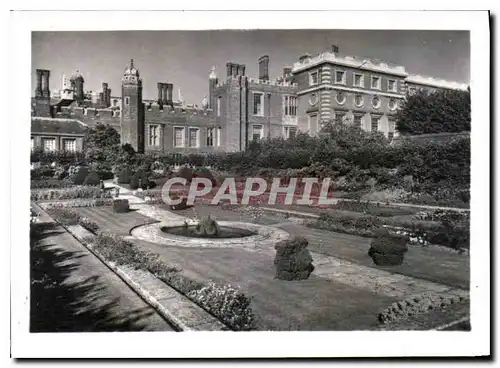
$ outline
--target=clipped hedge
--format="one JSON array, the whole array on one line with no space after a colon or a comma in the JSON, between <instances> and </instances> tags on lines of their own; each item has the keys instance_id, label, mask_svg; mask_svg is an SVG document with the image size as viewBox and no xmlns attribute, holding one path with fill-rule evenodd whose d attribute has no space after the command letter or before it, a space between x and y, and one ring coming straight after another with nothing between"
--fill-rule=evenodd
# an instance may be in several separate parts
<instances>
[{"instance_id":1,"label":"clipped hedge","mask_svg":"<svg viewBox=\"0 0 500 368\"><path fill-rule=\"evenodd\" d=\"M100 182L101 179L98 173L94 171L90 171L88 175L86 177L82 185L97 186L101 183Z\"/></svg>"},{"instance_id":2,"label":"clipped hedge","mask_svg":"<svg viewBox=\"0 0 500 368\"><path fill-rule=\"evenodd\" d=\"M75 186L70 188L58 189L54 189L31 191L31 200L35 201L44 200L53 200L74 199L81 198L94 199L98 199L111 198L112 196L111 191L104 191L97 187L87 186Z\"/></svg>"},{"instance_id":3,"label":"clipped hedge","mask_svg":"<svg viewBox=\"0 0 500 368\"><path fill-rule=\"evenodd\" d=\"M113 211L116 213L124 213L129 212L130 208L128 199L114 199L113 202Z\"/></svg>"},{"instance_id":4,"label":"clipped hedge","mask_svg":"<svg viewBox=\"0 0 500 368\"><path fill-rule=\"evenodd\" d=\"M132 178L133 174L132 170L129 168L124 168L120 170L118 174L118 184L129 184Z\"/></svg>"},{"instance_id":5,"label":"clipped hedge","mask_svg":"<svg viewBox=\"0 0 500 368\"><path fill-rule=\"evenodd\" d=\"M79 167L78 169L77 167L76 173L72 176L72 180L75 185L83 185L87 176L89 173L89 169L86 167Z\"/></svg>"},{"instance_id":6,"label":"clipped hedge","mask_svg":"<svg viewBox=\"0 0 500 368\"><path fill-rule=\"evenodd\" d=\"M30 185L31 189L55 189L66 188L74 186L74 184L70 181L66 179L61 180L55 179L42 179L40 180L31 180L31 184Z\"/></svg>"},{"instance_id":7,"label":"clipped hedge","mask_svg":"<svg viewBox=\"0 0 500 368\"><path fill-rule=\"evenodd\" d=\"M401 265L403 262L405 253L408 251L407 245L408 239L407 237L391 233L385 229L378 229L376 232L376 237L372 239L370 248L368 254L376 265Z\"/></svg>"},{"instance_id":8,"label":"clipped hedge","mask_svg":"<svg viewBox=\"0 0 500 368\"><path fill-rule=\"evenodd\" d=\"M276 253L274 262L276 269L276 278L287 281L298 280L304 280L308 278L314 269L311 255L307 249L308 241L302 237L297 237L293 239L281 241L275 245Z\"/></svg>"},{"instance_id":9,"label":"clipped hedge","mask_svg":"<svg viewBox=\"0 0 500 368\"><path fill-rule=\"evenodd\" d=\"M152 181L150 181L149 177L149 173L145 171L139 170L131 177L130 184L129 184L131 189L139 189L139 185L140 183L140 188L144 190L151 188L153 188L156 184Z\"/></svg>"},{"instance_id":10,"label":"clipped hedge","mask_svg":"<svg viewBox=\"0 0 500 368\"><path fill-rule=\"evenodd\" d=\"M98 224L86 217L82 216L77 212L71 209L67 208L53 208L48 210L49 214L59 223L64 226L80 225L93 233L97 233L99 229Z\"/></svg>"}]
</instances>

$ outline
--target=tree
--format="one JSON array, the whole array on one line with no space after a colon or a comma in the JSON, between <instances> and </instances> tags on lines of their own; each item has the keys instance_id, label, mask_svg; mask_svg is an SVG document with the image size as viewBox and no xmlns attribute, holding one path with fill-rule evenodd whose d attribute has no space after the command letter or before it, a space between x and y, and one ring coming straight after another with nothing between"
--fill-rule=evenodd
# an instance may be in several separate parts
<instances>
[{"instance_id":1,"label":"tree","mask_svg":"<svg viewBox=\"0 0 500 368\"><path fill-rule=\"evenodd\" d=\"M84 140L85 154L85 159L89 164L97 162L103 163L111 159L115 159L118 154L120 149L120 135L114 128L108 125L98 124L94 127L91 127L87 129Z\"/></svg>"},{"instance_id":2,"label":"tree","mask_svg":"<svg viewBox=\"0 0 500 368\"><path fill-rule=\"evenodd\" d=\"M470 131L471 118L470 95L470 90L465 91L455 90L439 90L430 94L423 91L420 91L413 95L409 95L396 115L396 127L399 133L403 135L414 135L449 132L452 133Z\"/></svg>"}]
</instances>

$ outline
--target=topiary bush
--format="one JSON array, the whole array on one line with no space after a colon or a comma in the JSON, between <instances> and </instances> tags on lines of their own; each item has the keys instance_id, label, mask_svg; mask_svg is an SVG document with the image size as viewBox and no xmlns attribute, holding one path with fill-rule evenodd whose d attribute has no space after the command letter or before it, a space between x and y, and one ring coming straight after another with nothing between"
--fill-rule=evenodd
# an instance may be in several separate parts
<instances>
[{"instance_id":1,"label":"topiary bush","mask_svg":"<svg viewBox=\"0 0 500 368\"><path fill-rule=\"evenodd\" d=\"M309 252L306 248L308 244L307 238L297 237L291 240L284 240L275 245L276 253L274 263L276 267L276 278L289 281L296 280L303 280L308 278L314 269L312 262L312 258Z\"/></svg>"},{"instance_id":2,"label":"topiary bush","mask_svg":"<svg viewBox=\"0 0 500 368\"><path fill-rule=\"evenodd\" d=\"M114 199L113 202L113 211L116 213L125 213L129 211L130 210L129 203L128 199Z\"/></svg>"},{"instance_id":3,"label":"topiary bush","mask_svg":"<svg viewBox=\"0 0 500 368\"><path fill-rule=\"evenodd\" d=\"M217 186L217 182L214 176L210 170L206 168L201 168L194 173L194 177L210 179L212 186L213 187Z\"/></svg>"},{"instance_id":4,"label":"topiary bush","mask_svg":"<svg viewBox=\"0 0 500 368\"><path fill-rule=\"evenodd\" d=\"M78 168L72 178L71 178L74 184L79 185L83 185L86 178L89 173L89 169L87 167L83 167L83 166Z\"/></svg>"},{"instance_id":5,"label":"topiary bush","mask_svg":"<svg viewBox=\"0 0 500 368\"><path fill-rule=\"evenodd\" d=\"M179 204L171 205L170 204L170 209L173 210L182 210L192 207L187 205L187 197L183 197L182 196L182 200ZM178 196L174 194L170 197L174 200L180 199L181 197Z\"/></svg>"},{"instance_id":6,"label":"topiary bush","mask_svg":"<svg viewBox=\"0 0 500 368\"><path fill-rule=\"evenodd\" d=\"M130 184L130 188L133 189L139 189L139 185L141 189L145 190L149 188L153 188L156 184L152 181L150 181L149 177L149 173L145 171L139 170L131 177Z\"/></svg>"},{"instance_id":7,"label":"topiary bush","mask_svg":"<svg viewBox=\"0 0 500 368\"><path fill-rule=\"evenodd\" d=\"M133 172L128 167L126 168L122 168L118 173L118 184L129 184L133 175Z\"/></svg>"},{"instance_id":8,"label":"topiary bush","mask_svg":"<svg viewBox=\"0 0 500 368\"><path fill-rule=\"evenodd\" d=\"M404 259L404 256L408 249L407 245L409 237L391 233L386 229L378 229L375 233L375 238L371 240L371 245L368 254L376 265L388 266L401 265Z\"/></svg>"},{"instance_id":9,"label":"topiary bush","mask_svg":"<svg viewBox=\"0 0 500 368\"><path fill-rule=\"evenodd\" d=\"M190 183L194 176L194 175L193 171L189 168L184 166L185 167L181 167L177 174L177 178L178 177L186 179L187 183Z\"/></svg>"},{"instance_id":10,"label":"topiary bush","mask_svg":"<svg viewBox=\"0 0 500 368\"><path fill-rule=\"evenodd\" d=\"M88 175L86 177L82 185L97 186L101 183L100 182L101 179L98 173L94 171L90 171Z\"/></svg>"}]
</instances>

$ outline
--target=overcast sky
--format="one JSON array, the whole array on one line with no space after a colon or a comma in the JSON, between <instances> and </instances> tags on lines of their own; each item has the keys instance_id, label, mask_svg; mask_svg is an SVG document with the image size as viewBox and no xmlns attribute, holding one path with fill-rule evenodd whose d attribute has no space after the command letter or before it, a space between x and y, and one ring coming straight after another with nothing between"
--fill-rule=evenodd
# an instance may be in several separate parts
<instances>
[{"instance_id":1,"label":"overcast sky","mask_svg":"<svg viewBox=\"0 0 500 368\"><path fill-rule=\"evenodd\" d=\"M231 31L173 31L67 32L34 32L32 36L32 95L35 87L35 68L49 69L51 73L50 89L60 89L62 74L70 75L78 68L85 79L85 90L100 91L102 82L108 82L114 96L120 96L121 76L132 57L143 79L143 98L154 100L157 96L156 82L174 83L174 96L176 100L179 87L185 102L200 104L208 89L208 77L211 67L215 65L218 77L225 77L225 62L232 61L246 65L246 74L251 77L258 77L258 57L269 54L270 60L269 72L271 79L281 76L283 66L291 66L301 54L308 52L313 55L329 50L332 44L338 45L341 54L379 59L405 66L407 71L411 73L428 75L469 84L470 74L470 50L469 31L369 31L335 30Z\"/></svg>"}]
</instances>

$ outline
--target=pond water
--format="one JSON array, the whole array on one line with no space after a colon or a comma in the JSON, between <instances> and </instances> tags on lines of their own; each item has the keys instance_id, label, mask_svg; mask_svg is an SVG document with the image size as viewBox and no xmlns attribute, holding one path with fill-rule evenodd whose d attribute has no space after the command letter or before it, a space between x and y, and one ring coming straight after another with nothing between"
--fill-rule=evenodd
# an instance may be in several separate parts
<instances>
[{"instance_id":1,"label":"pond water","mask_svg":"<svg viewBox=\"0 0 500 368\"><path fill-rule=\"evenodd\" d=\"M256 235L256 233L247 229L220 226L218 234L213 236L205 235L201 236L201 235L196 234L196 226L192 225L193 226L163 227L162 226L161 231L169 234L188 237L195 238L208 238L212 239L217 238L221 239L234 238L241 238Z\"/></svg>"}]
</instances>

